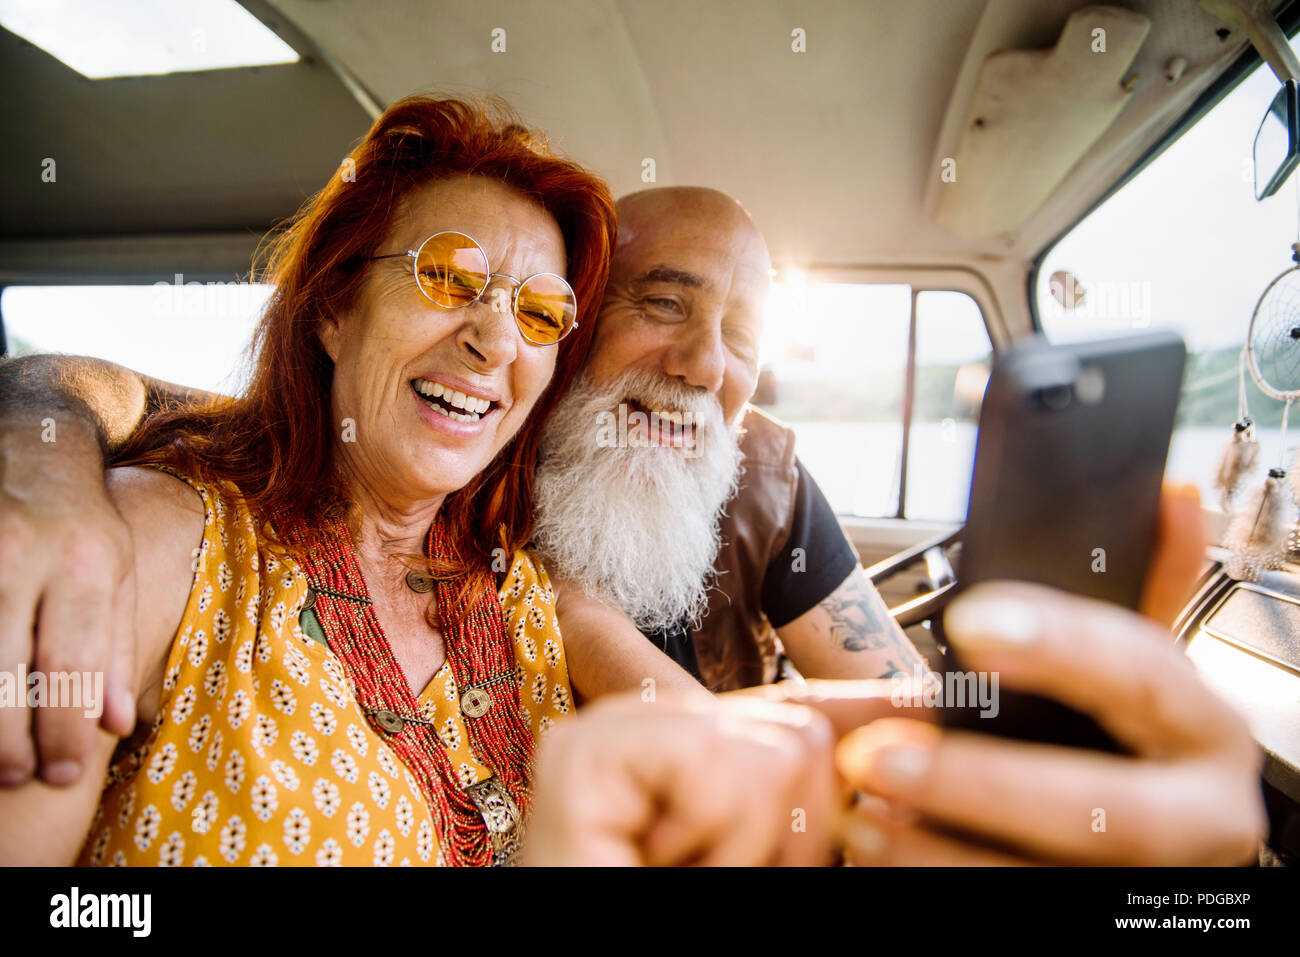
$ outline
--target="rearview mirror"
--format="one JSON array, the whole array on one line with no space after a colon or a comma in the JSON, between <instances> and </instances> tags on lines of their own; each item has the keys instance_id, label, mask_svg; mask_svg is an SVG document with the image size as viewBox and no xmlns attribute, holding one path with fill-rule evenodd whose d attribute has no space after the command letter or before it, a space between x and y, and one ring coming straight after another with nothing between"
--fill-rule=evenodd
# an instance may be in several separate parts
<instances>
[{"instance_id":1,"label":"rearview mirror","mask_svg":"<svg viewBox=\"0 0 1300 957\"><path fill-rule=\"evenodd\" d=\"M1255 194L1257 200L1262 200L1277 192L1300 162L1300 89L1293 78L1283 84L1261 122L1255 138L1253 151Z\"/></svg>"}]
</instances>

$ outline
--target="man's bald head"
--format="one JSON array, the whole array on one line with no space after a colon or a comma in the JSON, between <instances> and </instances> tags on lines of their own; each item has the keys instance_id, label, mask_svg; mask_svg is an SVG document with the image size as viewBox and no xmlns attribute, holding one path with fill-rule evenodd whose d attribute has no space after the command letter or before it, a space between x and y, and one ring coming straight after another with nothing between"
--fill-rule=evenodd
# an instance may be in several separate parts
<instances>
[{"instance_id":1,"label":"man's bald head","mask_svg":"<svg viewBox=\"0 0 1300 957\"><path fill-rule=\"evenodd\" d=\"M764 239L744 207L735 199L710 187L658 187L627 194L616 202L619 226L618 248L639 246L649 239L680 238L687 242L701 233L730 237L750 247L749 252L770 271L770 261Z\"/></svg>"},{"instance_id":2,"label":"man's bald head","mask_svg":"<svg viewBox=\"0 0 1300 957\"><path fill-rule=\"evenodd\" d=\"M619 238L587 372L596 382L607 382L634 370L645 371L714 397L728 422L736 422L756 384L762 317L771 280L771 262L764 239L744 208L734 199L716 190L699 187L664 187L635 192L618 200Z\"/></svg>"}]
</instances>

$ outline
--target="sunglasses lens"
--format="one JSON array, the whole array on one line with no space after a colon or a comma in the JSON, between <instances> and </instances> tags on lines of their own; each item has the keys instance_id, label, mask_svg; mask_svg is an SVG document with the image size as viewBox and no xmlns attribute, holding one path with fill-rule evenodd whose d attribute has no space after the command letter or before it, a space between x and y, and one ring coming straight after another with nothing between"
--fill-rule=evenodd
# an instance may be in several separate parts
<instances>
[{"instance_id":1,"label":"sunglasses lens","mask_svg":"<svg viewBox=\"0 0 1300 957\"><path fill-rule=\"evenodd\" d=\"M480 295L488 280L488 265L485 253L469 236L456 232L443 232L432 237L420 248L416 263L416 276L422 290L429 299L441 306L453 308L469 305Z\"/></svg>"},{"instance_id":2,"label":"sunglasses lens","mask_svg":"<svg viewBox=\"0 0 1300 957\"><path fill-rule=\"evenodd\" d=\"M537 344L551 344L559 341L572 329L576 318L577 306L575 294L567 282L558 276L542 274L529 278L520 289L517 302L517 318L523 335L530 341Z\"/></svg>"}]
</instances>

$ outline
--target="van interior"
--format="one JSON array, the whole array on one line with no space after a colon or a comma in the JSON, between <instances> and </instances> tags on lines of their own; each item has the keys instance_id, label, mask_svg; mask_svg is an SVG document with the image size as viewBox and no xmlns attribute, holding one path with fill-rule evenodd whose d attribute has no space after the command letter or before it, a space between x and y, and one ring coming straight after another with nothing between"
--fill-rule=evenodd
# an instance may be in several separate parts
<instances>
[{"instance_id":1,"label":"van interior","mask_svg":"<svg viewBox=\"0 0 1300 957\"><path fill-rule=\"evenodd\" d=\"M1295 265L1300 177L1287 176L1300 152L1284 85L1300 71L1290 39L1300 27L1300 1L1122 0L1099 6L1072 0L819 0L813 3L734 0L485 0L460 6L417 0L228 0L283 51L256 65L86 67L8 16L0 30L0 122L8 137L0 158L0 305L4 351L96 354L165 380L207 389L238 388L232 370L266 293L248 275L258 241L325 181L387 103L414 91L499 95L564 152L606 177L616 196L652 185L709 185L738 198L767 237L776 273L756 402L796 429L801 457L830 499L874 580L922 649L932 646L933 599L954 581L969 487L978 405L990 353L1035 333L1065 343L1157 326L1181 333L1189 354L1167 477L1198 484L1214 539L1198 592L1178 623L1177 638L1211 685L1245 712L1264 751L1271 851L1283 862L1300 856L1300 551L1246 581L1227 574L1229 520L1212 480L1245 400L1261 444L1261 463L1245 485L1258 486L1270 465L1292 468L1279 401L1240 369L1260 293ZM222 45L204 26L181 35L200 54ZM221 341L198 340L196 326L220 317Z\"/></svg>"}]
</instances>

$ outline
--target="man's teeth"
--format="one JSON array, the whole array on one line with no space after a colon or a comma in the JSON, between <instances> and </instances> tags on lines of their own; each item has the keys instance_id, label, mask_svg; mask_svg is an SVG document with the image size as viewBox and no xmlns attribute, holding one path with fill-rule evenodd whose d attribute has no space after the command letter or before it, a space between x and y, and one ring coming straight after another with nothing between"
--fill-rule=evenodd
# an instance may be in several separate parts
<instances>
[{"instance_id":1,"label":"man's teeth","mask_svg":"<svg viewBox=\"0 0 1300 957\"><path fill-rule=\"evenodd\" d=\"M469 422L477 422L492 404L489 400L470 396L442 383L420 378L413 381L417 392L429 399L439 399L440 403L428 402L430 407L456 421ZM442 406L444 405L463 410L463 412L450 411Z\"/></svg>"},{"instance_id":2,"label":"man's teeth","mask_svg":"<svg viewBox=\"0 0 1300 957\"><path fill-rule=\"evenodd\" d=\"M652 415L664 421L669 422L679 427L683 426L683 413L679 411L662 409L646 406Z\"/></svg>"}]
</instances>

